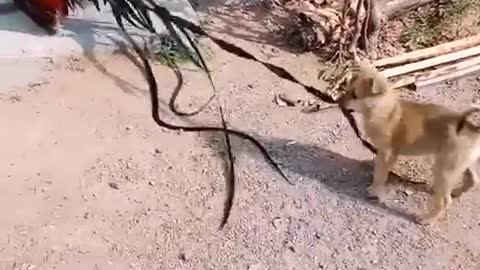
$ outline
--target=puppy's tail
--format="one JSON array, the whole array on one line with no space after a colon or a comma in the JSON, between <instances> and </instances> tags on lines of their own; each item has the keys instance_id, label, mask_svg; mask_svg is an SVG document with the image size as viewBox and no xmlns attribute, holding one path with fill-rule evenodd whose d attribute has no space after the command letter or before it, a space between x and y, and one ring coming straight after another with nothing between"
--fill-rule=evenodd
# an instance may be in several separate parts
<instances>
[{"instance_id":1,"label":"puppy's tail","mask_svg":"<svg viewBox=\"0 0 480 270\"><path fill-rule=\"evenodd\" d=\"M480 111L480 107L474 107L467 110L460 114L457 125L457 130L456 128L457 134L463 129L467 126L473 130L477 132L480 132L480 126L475 125L468 121L467 118L473 113L478 112Z\"/></svg>"}]
</instances>

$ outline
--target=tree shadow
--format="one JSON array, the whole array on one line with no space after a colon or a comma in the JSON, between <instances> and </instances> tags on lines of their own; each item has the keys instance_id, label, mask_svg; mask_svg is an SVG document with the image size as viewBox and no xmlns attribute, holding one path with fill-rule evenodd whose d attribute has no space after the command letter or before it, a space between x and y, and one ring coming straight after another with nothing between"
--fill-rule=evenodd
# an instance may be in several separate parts
<instances>
[{"instance_id":1,"label":"tree shadow","mask_svg":"<svg viewBox=\"0 0 480 270\"><path fill-rule=\"evenodd\" d=\"M107 22L92 21L81 19L71 18L65 22L64 28L70 32L66 36L70 37L76 41L82 48L83 54L94 66L94 67L104 75L108 77L125 93L136 96L142 96L147 94L147 91L134 85L126 80L111 72L99 61L95 55L95 48L98 46L115 46L118 51L126 50L125 44L120 40L108 35L113 32L118 34L122 37L123 35L120 31L117 26ZM138 67L138 61L132 61ZM132 33L133 38L139 34ZM133 60L133 57L128 59Z\"/></svg>"},{"instance_id":2,"label":"tree shadow","mask_svg":"<svg viewBox=\"0 0 480 270\"><path fill-rule=\"evenodd\" d=\"M216 8L216 13L211 15L212 19L207 21L203 26L213 33L232 37L238 39L263 45L268 45L290 53L295 53L295 51L288 43L286 36L286 28L294 23L296 16L291 12L287 10L282 10L270 9L260 4L258 5L244 7L232 6L223 6Z\"/></svg>"},{"instance_id":3,"label":"tree shadow","mask_svg":"<svg viewBox=\"0 0 480 270\"><path fill-rule=\"evenodd\" d=\"M104 21L94 20L72 17L68 17L65 21L61 30L57 35L51 36L43 29L37 25L26 15L15 7L13 3L0 4L0 31L4 31L27 34L35 36L55 39L64 37L72 39L81 47L84 56L102 73L112 79L119 88L126 93L137 96L147 94L146 90L135 86L129 82L108 71L104 65L100 63L95 55L96 48L118 46L120 42L113 42L111 35L116 34L120 39L123 35L117 25L112 21ZM135 32L131 34L134 38L139 36L139 33Z\"/></svg>"},{"instance_id":4,"label":"tree shadow","mask_svg":"<svg viewBox=\"0 0 480 270\"><path fill-rule=\"evenodd\" d=\"M368 199L366 190L371 181L373 170L373 162L370 160L357 160L343 156L330 150L314 145L305 144L300 142L293 142L287 139L255 136L262 145L264 145L274 160L280 164L282 169L290 179L298 184L304 183L314 179L318 184L341 196L365 203L375 208L383 210L390 214L412 221L415 219L414 213L405 212L405 210L395 207L388 206L375 200ZM407 186L419 192L429 192L424 185L412 185L405 179L390 173L389 180L389 184L395 186L395 190L400 186ZM233 152L234 156L258 154L256 149L252 147L243 145L237 138L232 136ZM221 152L224 148L223 139L220 134L207 137L209 145L216 150Z\"/></svg>"}]
</instances>

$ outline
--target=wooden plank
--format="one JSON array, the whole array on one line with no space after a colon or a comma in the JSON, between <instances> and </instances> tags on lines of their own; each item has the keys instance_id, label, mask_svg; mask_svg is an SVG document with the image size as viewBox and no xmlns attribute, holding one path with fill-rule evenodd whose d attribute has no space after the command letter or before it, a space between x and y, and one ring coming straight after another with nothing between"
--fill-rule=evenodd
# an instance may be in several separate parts
<instances>
[{"instance_id":1,"label":"wooden plank","mask_svg":"<svg viewBox=\"0 0 480 270\"><path fill-rule=\"evenodd\" d=\"M442 44L432 47L405 53L401 55L396 56L382 59L374 61L373 63L376 68L391 65L399 65L411 62L419 61L425 59L444 54L464 49L480 44L480 34L477 35L450 42Z\"/></svg>"},{"instance_id":2,"label":"wooden plank","mask_svg":"<svg viewBox=\"0 0 480 270\"><path fill-rule=\"evenodd\" d=\"M429 79L429 80L418 81L414 84L417 88L439 83L448 80L453 79L457 79L471 74L475 72L480 71L480 65L476 65L467 68L458 70L454 72L443 75Z\"/></svg>"},{"instance_id":3,"label":"wooden plank","mask_svg":"<svg viewBox=\"0 0 480 270\"><path fill-rule=\"evenodd\" d=\"M417 81L427 81L439 76L441 76L476 65L480 65L480 56L475 56L454 64L448 65L435 70L424 72L410 76L404 77L394 82L392 85L393 88L398 88L415 83Z\"/></svg>"},{"instance_id":4,"label":"wooden plank","mask_svg":"<svg viewBox=\"0 0 480 270\"><path fill-rule=\"evenodd\" d=\"M436 57L425 60L396 67L389 69L383 70L381 73L387 78L409 73L420 70L451 62L469 57L480 54L480 46L477 46L460 51L438 56Z\"/></svg>"}]
</instances>

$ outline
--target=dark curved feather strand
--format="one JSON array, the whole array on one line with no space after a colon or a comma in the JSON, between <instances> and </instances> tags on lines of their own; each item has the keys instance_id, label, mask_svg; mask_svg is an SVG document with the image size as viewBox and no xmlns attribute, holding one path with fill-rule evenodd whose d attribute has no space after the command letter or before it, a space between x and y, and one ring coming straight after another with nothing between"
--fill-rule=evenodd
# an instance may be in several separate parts
<instances>
[{"instance_id":1,"label":"dark curved feather strand","mask_svg":"<svg viewBox=\"0 0 480 270\"><path fill-rule=\"evenodd\" d=\"M191 38L189 33L183 28L180 28L181 31L185 36L190 45L193 49L198 57L200 61L201 65L206 73L212 86L213 86L213 79L212 79L210 70L209 70L205 60L204 59L195 41Z\"/></svg>"},{"instance_id":2,"label":"dark curved feather strand","mask_svg":"<svg viewBox=\"0 0 480 270\"><path fill-rule=\"evenodd\" d=\"M352 128L357 137L366 148L374 154L378 153L377 152L377 150L368 142L361 137L358 127L355 120L353 116L348 110L348 109L341 105L339 105L339 109L340 108L342 113L345 117Z\"/></svg>"},{"instance_id":3,"label":"dark curved feather strand","mask_svg":"<svg viewBox=\"0 0 480 270\"><path fill-rule=\"evenodd\" d=\"M111 3L112 11L114 14L114 16L123 18L128 22L135 27L139 29L141 29L141 25L138 23L136 23L140 21L139 17L134 20L134 19L130 18L130 16L126 16L123 8L116 3ZM131 16L133 16L135 18L136 14L132 14Z\"/></svg>"},{"instance_id":4,"label":"dark curved feather strand","mask_svg":"<svg viewBox=\"0 0 480 270\"><path fill-rule=\"evenodd\" d=\"M272 64L264 62L258 59L251 54L239 47L233 44L217 38L213 37L204 31L201 27L179 17L171 15L167 9L156 5L155 12L158 16L162 16L169 19L181 28L186 28L196 34L209 37L213 41L222 49L239 57L261 63L263 65L276 75L282 78L302 86L305 90L321 99L323 101L331 104L336 103L332 97L311 86L308 86L300 82L287 71L284 68L276 66ZM354 131L357 137L365 147L374 153L376 153L375 148L368 142L361 137L355 120L348 110L342 109L342 113Z\"/></svg>"},{"instance_id":5,"label":"dark curved feather strand","mask_svg":"<svg viewBox=\"0 0 480 270\"><path fill-rule=\"evenodd\" d=\"M180 46L183 49L185 49L191 52L191 50L186 46L184 42L179 35L173 24L167 19L169 18L161 18L161 19L170 35L171 35ZM192 62L198 67L204 69L207 67L202 66L193 56L193 54L192 53L189 57ZM196 44L193 44L192 48L196 49Z\"/></svg>"},{"instance_id":6,"label":"dark curved feather strand","mask_svg":"<svg viewBox=\"0 0 480 270\"><path fill-rule=\"evenodd\" d=\"M113 10L113 5L117 6L121 11L121 13L125 19L129 22L136 21L142 26L150 32L155 32L155 29L149 15L147 7L142 0L106 0L109 2ZM142 29L140 26L136 28Z\"/></svg>"},{"instance_id":7,"label":"dark curved feather strand","mask_svg":"<svg viewBox=\"0 0 480 270\"><path fill-rule=\"evenodd\" d=\"M229 165L229 169L225 178L226 182L226 197L223 216L220 228L221 230L225 226L227 222L230 215L233 204L235 193L235 170L234 161L231 144L229 136L227 130L227 126L222 108L220 105L219 111L221 118L222 126L224 133L228 157Z\"/></svg>"},{"instance_id":8,"label":"dark curved feather strand","mask_svg":"<svg viewBox=\"0 0 480 270\"><path fill-rule=\"evenodd\" d=\"M155 31L153 27L152 23L146 23L128 3L122 0L107 0L109 1L112 8L112 11L117 13L121 15L121 17L138 29L142 29L146 28L146 29Z\"/></svg>"},{"instance_id":9,"label":"dark curved feather strand","mask_svg":"<svg viewBox=\"0 0 480 270\"><path fill-rule=\"evenodd\" d=\"M227 186L227 198L225 203L224 214L220 228L223 228L227 221L233 205L235 179L234 168L233 155L231 152L231 146L229 142L228 133L247 140L253 143L261 152L266 159L289 184L294 185L273 160L263 146L255 139L249 135L240 131L227 128L223 116L223 112L221 113L223 126L222 128L205 126L201 127L183 126L172 125L162 120L159 115L158 86L150 64L145 55L145 52L141 50L137 43L129 36L124 27L123 21L119 13L115 13L115 18L119 26L133 47L135 51L142 61L144 66L145 76L149 85L151 104L151 109L152 117L156 123L160 126L175 130L182 130L187 132L210 131L216 132L220 131L225 134L227 140L227 147L229 154L230 174L226 181L232 185Z\"/></svg>"},{"instance_id":10,"label":"dark curved feather strand","mask_svg":"<svg viewBox=\"0 0 480 270\"><path fill-rule=\"evenodd\" d=\"M177 85L174 90L170 98L169 103L169 108L172 112L178 116L191 116L195 115L199 113L208 106L215 97L215 95L212 95L207 102L198 109L194 111L189 113L181 112L176 108L175 103L176 100L183 85L183 76L178 67L174 62L173 64L169 65L172 70L177 78Z\"/></svg>"},{"instance_id":11,"label":"dark curved feather strand","mask_svg":"<svg viewBox=\"0 0 480 270\"><path fill-rule=\"evenodd\" d=\"M206 126L181 126L173 125L163 121L159 116L158 91L158 86L150 64L144 53L124 28L123 18L133 25L136 23L152 33L156 33L148 12L150 11L160 18L167 28L167 30L182 46L187 47L179 36L173 24L177 26L187 37L187 39L205 70L213 87L214 85L209 71L202 56L195 43L186 32L186 28L195 34L208 37L224 50L245 59L252 60L260 63L276 75L280 77L302 86L310 93L329 103L337 103L332 98L312 86L308 86L300 82L286 70L282 68L269 63L263 62L244 50L228 42L211 36L207 33L199 26L179 17L171 15L169 11L165 8L160 6L151 0L146 0L153 7L148 7L143 0L103 0L111 5L116 21L119 26L143 63L146 79L149 85L151 105L151 111L153 120L160 126L175 130L181 130L189 132L209 131L212 132L221 132L225 134L227 142L227 147L229 151L230 167L231 174L227 180L232 184L233 191L227 186L227 198L221 228L225 225L231 210L231 206L233 203L233 196L230 192L234 192L234 165L228 135L233 135L249 141L255 145L261 152L264 157L273 167L289 184L294 185L286 176L270 156L265 148L255 139L249 135L240 131L227 128L222 112L222 128ZM356 135L369 150L375 152L374 148L360 136L355 120L349 111L342 107L342 112L353 129ZM99 9L98 0L87 0L93 3ZM67 0L75 3L81 0Z\"/></svg>"},{"instance_id":12,"label":"dark curved feather strand","mask_svg":"<svg viewBox=\"0 0 480 270\"><path fill-rule=\"evenodd\" d=\"M152 0L149 0L150 5L152 5L151 11L155 13L162 21L167 29L171 36L172 35L179 45L186 49L188 48L177 32L173 24L172 16L166 8L160 6ZM184 34L197 55L201 62L201 66L198 62L191 54L190 58L195 65L199 67L204 69L212 82L211 77L204 60L196 44L191 39L187 32L185 31L183 26L180 26L180 31Z\"/></svg>"}]
</instances>

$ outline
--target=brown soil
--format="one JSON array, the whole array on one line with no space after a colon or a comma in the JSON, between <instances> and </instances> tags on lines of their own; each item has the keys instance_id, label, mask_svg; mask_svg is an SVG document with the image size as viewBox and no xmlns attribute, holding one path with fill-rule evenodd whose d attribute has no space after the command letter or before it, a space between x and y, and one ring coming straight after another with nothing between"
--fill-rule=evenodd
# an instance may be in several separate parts
<instances>
[{"instance_id":1,"label":"brown soil","mask_svg":"<svg viewBox=\"0 0 480 270\"><path fill-rule=\"evenodd\" d=\"M279 107L272 100L275 94L284 93L299 99L314 99L298 86L278 78L260 65L234 57L215 48L214 76L220 102L225 108L228 125L251 133L265 145L296 185L291 187L277 175L252 145L233 138L238 180L236 197L230 221L222 232L218 230L222 214L225 192L222 156L225 151L221 134L173 132L156 126L151 117L146 83L134 65L122 56L103 56L96 65L84 59L52 62L47 84L33 85L28 89L17 89L0 100L0 121L4 127L0 143L4 160L0 167L0 269L261 269L477 269L480 261L479 223L477 209L480 205L477 188L453 203L446 218L434 227L422 227L412 222L411 215L422 211L429 194L410 186L399 186L385 205L365 200L366 187L371 177L371 166L363 165L373 157L361 145L338 110L333 109L314 114L301 114L298 108ZM414 94L421 100L439 102L457 109L479 98L480 83L474 76L445 85L421 90ZM317 61L309 55L295 56L281 50L271 50L268 46L234 40L250 51L285 67L307 83L315 84ZM162 117L173 123L194 124L219 123L215 102L199 115L181 120L173 116L166 105L176 82L174 74L165 67L157 66L155 72L159 83ZM191 111L203 104L212 95L205 74L184 69L185 84L178 101L180 110ZM420 182L429 180L425 162L406 160L395 171Z\"/></svg>"}]
</instances>

